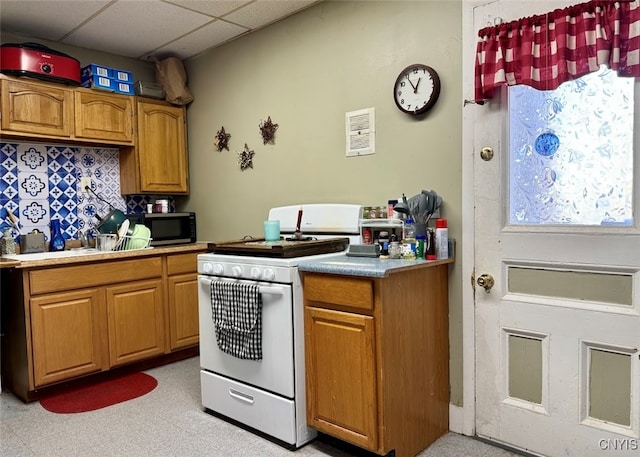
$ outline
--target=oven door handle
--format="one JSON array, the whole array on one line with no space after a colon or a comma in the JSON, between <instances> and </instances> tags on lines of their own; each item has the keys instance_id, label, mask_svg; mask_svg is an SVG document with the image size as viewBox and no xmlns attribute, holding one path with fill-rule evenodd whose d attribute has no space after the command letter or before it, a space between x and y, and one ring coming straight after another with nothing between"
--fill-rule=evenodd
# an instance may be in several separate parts
<instances>
[{"instance_id":1,"label":"oven door handle","mask_svg":"<svg viewBox=\"0 0 640 457\"><path fill-rule=\"evenodd\" d=\"M283 295L283 288L279 287L260 286L259 291L262 294L279 295Z\"/></svg>"},{"instance_id":2,"label":"oven door handle","mask_svg":"<svg viewBox=\"0 0 640 457\"><path fill-rule=\"evenodd\" d=\"M284 294L284 290L282 287L272 286L260 286L259 291L261 294L278 295L282 296ZM211 281L210 279L201 278L200 281L210 287Z\"/></svg>"}]
</instances>

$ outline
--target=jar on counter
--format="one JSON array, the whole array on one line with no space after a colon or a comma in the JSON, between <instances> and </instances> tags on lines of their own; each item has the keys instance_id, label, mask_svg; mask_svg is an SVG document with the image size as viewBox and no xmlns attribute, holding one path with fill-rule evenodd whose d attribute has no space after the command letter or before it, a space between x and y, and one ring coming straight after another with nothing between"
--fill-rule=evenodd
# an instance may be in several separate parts
<instances>
[{"instance_id":1,"label":"jar on counter","mask_svg":"<svg viewBox=\"0 0 640 457\"><path fill-rule=\"evenodd\" d=\"M401 247L399 242L397 241L393 241L390 243L389 250L389 258L392 259L400 259L401 257Z\"/></svg>"},{"instance_id":2,"label":"jar on counter","mask_svg":"<svg viewBox=\"0 0 640 457\"><path fill-rule=\"evenodd\" d=\"M12 236L9 228L5 229L5 230L1 240L1 253L5 255L11 255L16 254L16 244Z\"/></svg>"}]
</instances>

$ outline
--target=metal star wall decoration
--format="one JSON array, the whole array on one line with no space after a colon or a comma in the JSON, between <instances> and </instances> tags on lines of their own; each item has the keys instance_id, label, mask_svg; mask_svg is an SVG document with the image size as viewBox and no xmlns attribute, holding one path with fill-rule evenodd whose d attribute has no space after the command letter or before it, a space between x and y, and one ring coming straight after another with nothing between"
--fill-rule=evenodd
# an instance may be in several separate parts
<instances>
[{"instance_id":1,"label":"metal star wall decoration","mask_svg":"<svg viewBox=\"0 0 640 457\"><path fill-rule=\"evenodd\" d=\"M231 135L226 133L223 125L220 130L217 133L215 137L214 144L219 152L223 150L224 149L229 150L228 146L228 142Z\"/></svg>"},{"instance_id":2,"label":"metal star wall decoration","mask_svg":"<svg viewBox=\"0 0 640 457\"><path fill-rule=\"evenodd\" d=\"M263 140L263 144L271 143L272 144L274 143L275 133L279 126L280 125L272 123L270 116L269 116L267 121L263 121L259 126Z\"/></svg>"},{"instance_id":3,"label":"metal star wall decoration","mask_svg":"<svg viewBox=\"0 0 640 457\"><path fill-rule=\"evenodd\" d=\"M238 160L240 167L242 171L246 170L248 168L253 168L253 158L255 154L254 150L249 150L248 146L245 142L244 151L238 154L239 159Z\"/></svg>"}]
</instances>

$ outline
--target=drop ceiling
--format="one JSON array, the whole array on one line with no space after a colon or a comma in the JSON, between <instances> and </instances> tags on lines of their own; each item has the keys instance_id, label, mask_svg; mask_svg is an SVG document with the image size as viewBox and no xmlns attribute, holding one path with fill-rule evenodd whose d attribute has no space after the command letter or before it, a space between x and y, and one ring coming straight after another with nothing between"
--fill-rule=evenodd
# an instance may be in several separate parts
<instances>
[{"instance_id":1,"label":"drop ceiling","mask_svg":"<svg viewBox=\"0 0 640 457\"><path fill-rule=\"evenodd\" d=\"M171 56L187 59L236 38L266 26L315 4L318 0L0 0L0 30L8 32L127 57L144 60L154 57L160 59Z\"/></svg>"}]
</instances>

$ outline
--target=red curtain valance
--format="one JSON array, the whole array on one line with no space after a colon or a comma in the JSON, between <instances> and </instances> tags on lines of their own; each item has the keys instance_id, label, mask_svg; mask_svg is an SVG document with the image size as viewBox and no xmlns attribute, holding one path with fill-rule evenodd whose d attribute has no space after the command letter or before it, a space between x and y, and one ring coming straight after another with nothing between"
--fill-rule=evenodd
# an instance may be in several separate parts
<instances>
[{"instance_id":1,"label":"red curtain valance","mask_svg":"<svg viewBox=\"0 0 640 457\"><path fill-rule=\"evenodd\" d=\"M481 29L478 34L480 39L477 45L475 75L475 100L480 103L484 100L493 97L495 89L500 86L522 84L541 90L553 90L565 81L572 80L597 70L602 63L622 76L640 77L640 0L626 1L604 1L600 0L568 7L544 14L525 18L496 26Z\"/></svg>"}]
</instances>

